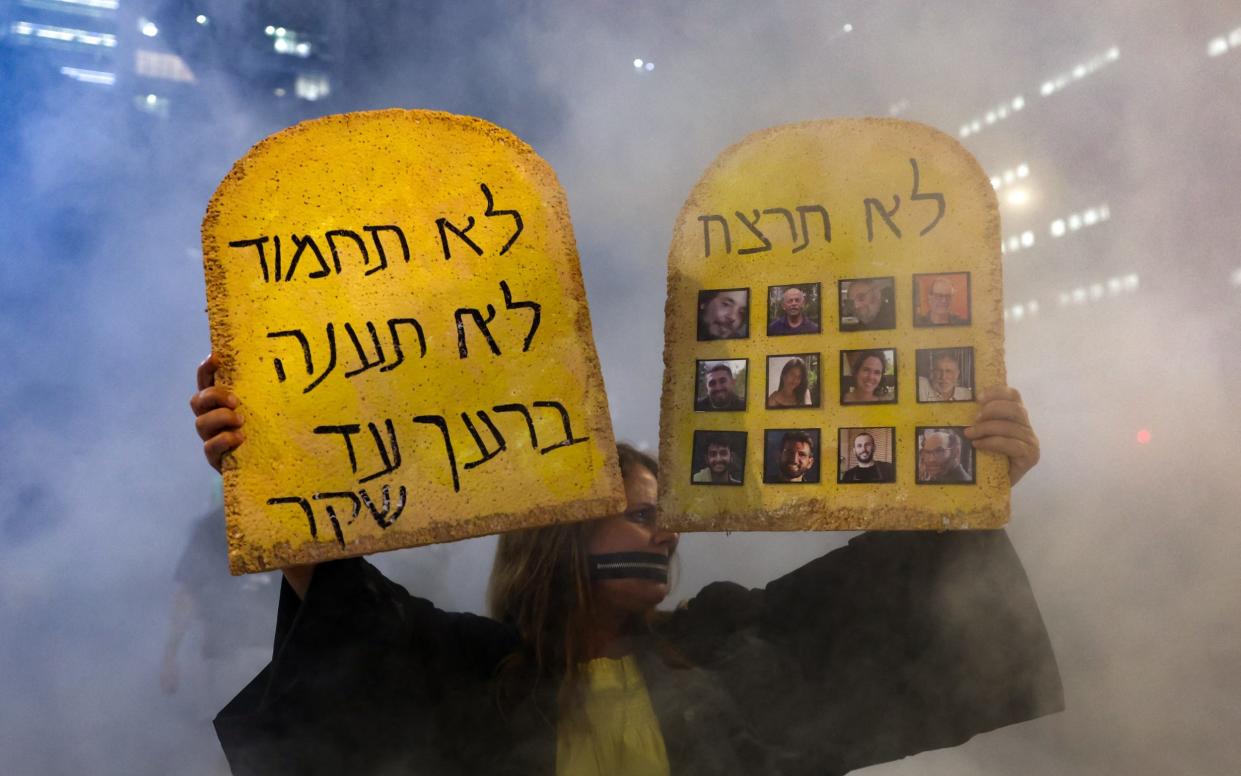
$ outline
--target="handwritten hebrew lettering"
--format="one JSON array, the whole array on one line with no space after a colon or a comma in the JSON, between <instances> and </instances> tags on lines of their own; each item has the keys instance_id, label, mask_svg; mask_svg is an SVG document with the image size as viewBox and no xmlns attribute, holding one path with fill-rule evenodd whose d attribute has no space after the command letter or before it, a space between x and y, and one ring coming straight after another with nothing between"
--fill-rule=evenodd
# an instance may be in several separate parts
<instances>
[{"instance_id":1,"label":"handwritten hebrew lettering","mask_svg":"<svg viewBox=\"0 0 1241 776\"><path fill-rule=\"evenodd\" d=\"M366 423L375 444L376 451L382 463L381 469L358 479L358 483L364 483L396 471L401 465L401 457L395 428L391 419L386 419L385 424L388 434L388 445L385 445L377 425L372 422ZM345 445L351 472L355 474L358 472L358 460L352 437L361 431L361 424L338 424L336 425L320 425L313 428L313 433L322 435L331 434L339 434Z\"/></svg>"},{"instance_id":2,"label":"handwritten hebrew lettering","mask_svg":"<svg viewBox=\"0 0 1241 776\"><path fill-rule=\"evenodd\" d=\"M723 229L724 247L724 252L731 255L731 242L727 220L722 215L703 215L697 218L703 224L704 242L704 257L709 257L711 254L711 223L718 222Z\"/></svg>"},{"instance_id":3,"label":"handwritten hebrew lettering","mask_svg":"<svg viewBox=\"0 0 1241 776\"><path fill-rule=\"evenodd\" d=\"M473 250L476 255L482 255L483 249L466 234L475 226L475 219L471 216L467 216L467 226L462 230L443 217L439 218L436 222L439 232L442 249L445 261L451 259L451 251L445 230L450 231Z\"/></svg>"},{"instance_id":4,"label":"handwritten hebrew lettering","mask_svg":"<svg viewBox=\"0 0 1241 776\"><path fill-rule=\"evenodd\" d=\"M753 221L748 220L744 214L740 211L736 211L735 214L742 223L753 234L760 240L761 246L743 248L738 249L738 254L744 255L767 251L771 250L772 245L770 241L761 230L757 229L757 224L762 215L756 208L753 212Z\"/></svg>"},{"instance_id":5,"label":"handwritten hebrew lettering","mask_svg":"<svg viewBox=\"0 0 1241 776\"><path fill-rule=\"evenodd\" d=\"M333 266L337 274L341 274L342 268L340 249L335 241L337 237L348 237L356 247L361 257L361 262L364 267L369 264L369 252L363 239L354 231L346 229L337 229L325 232L325 240L328 244L333 261Z\"/></svg>"},{"instance_id":6,"label":"handwritten hebrew lettering","mask_svg":"<svg viewBox=\"0 0 1241 776\"><path fill-rule=\"evenodd\" d=\"M515 403L499 405L493 407L493 411L498 414L508 412L515 412L521 414L525 420L530 437L532 449L538 449L538 439L533 419L528 409L523 404Z\"/></svg>"},{"instance_id":7,"label":"handwritten hebrew lettering","mask_svg":"<svg viewBox=\"0 0 1241 776\"><path fill-rule=\"evenodd\" d=\"M413 418L413 423L418 423L434 425L440 430L444 444L446 456L452 477L453 487L454 492L460 492L460 480L450 432L446 421L441 415L420 415Z\"/></svg>"},{"instance_id":8,"label":"handwritten hebrew lettering","mask_svg":"<svg viewBox=\"0 0 1241 776\"><path fill-rule=\"evenodd\" d=\"M309 273L307 277L314 278L325 277L331 273L331 269L325 260L317 244L311 235L294 235L290 235L296 247L294 254L290 262L285 281L292 280L300 259L308 245L320 266L319 270Z\"/></svg>"},{"instance_id":9,"label":"handwritten hebrew lettering","mask_svg":"<svg viewBox=\"0 0 1241 776\"><path fill-rule=\"evenodd\" d=\"M902 236L898 226L893 222L892 218L900 208L900 195L894 195L894 204L891 210L886 210L883 204L880 200L872 198L864 198L864 204L866 216L867 236L868 241L874 241L874 232L872 210L877 210L884 222L898 239Z\"/></svg>"},{"instance_id":10,"label":"handwritten hebrew lettering","mask_svg":"<svg viewBox=\"0 0 1241 776\"><path fill-rule=\"evenodd\" d=\"M312 495L311 500L324 502L323 511L333 528L333 534L338 544L344 545L346 528L354 523L364 505L380 529L390 528L401 515L407 503L407 486L401 483L385 483L380 488L380 503L376 503L366 488L350 491L321 491ZM461 492L461 474L476 469L508 449L506 438L487 410L459 411L462 424L478 452L478 458L458 464L450 427L443 415L419 415L412 418L414 424L434 425L439 431L443 446L443 456L451 473L454 492ZM542 455L588 441L589 437L575 435L568 409L559 401L534 401L531 406L555 411L552 416L564 439L540 448L536 422L527 405L520 403L500 404L490 410L498 416L509 412L521 415L530 438L530 453L536 450ZM403 465L396 424L388 417L380 422L364 421L376 452L370 457L379 461L379 468L355 479L360 486L381 477L396 475ZM343 444L351 475L357 475L362 466L354 437L361 434L363 421L355 423L324 424L313 427L313 434L338 436ZM266 500L269 506L296 505L302 510L312 539L318 537L317 524L311 501L297 496L282 496ZM342 521L336 502L349 501L351 512ZM395 502L391 499L391 490L395 485L397 496Z\"/></svg>"},{"instance_id":11,"label":"handwritten hebrew lettering","mask_svg":"<svg viewBox=\"0 0 1241 776\"><path fill-rule=\"evenodd\" d=\"M377 525L382 529L386 529L392 526L400 516L406 504L406 488L403 484L398 487L396 504L390 507L389 485L384 485L381 490L382 496L382 507L376 506L365 489L359 491L360 498L370 512Z\"/></svg>"},{"instance_id":12,"label":"handwritten hebrew lettering","mask_svg":"<svg viewBox=\"0 0 1241 776\"><path fill-rule=\"evenodd\" d=\"M761 214L774 214L783 215L787 222L789 229L791 242L797 243L797 232L792 213L785 208L779 207L775 208L768 208L763 210Z\"/></svg>"},{"instance_id":13,"label":"handwritten hebrew lettering","mask_svg":"<svg viewBox=\"0 0 1241 776\"><path fill-rule=\"evenodd\" d=\"M267 338L295 337L302 349L307 375L312 377L314 372L312 354L307 339L300 330L275 331L267 334ZM278 380L282 384L286 379L286 373L281 359L277 357L273 361Z\"/></svg>"},{"instance_id":14,"label":"handwritten hebrew lettering","mask_svg":"<svg viewBox=\"0 0 1241 776\"><path fill-rule=\"evenodd\" d=\"M514 302L507 281L501 280L500 285L506 309L511 310L520 308L531 309L532 317L530 328L523 342L523 352L528 351L541 320L541 304L531 301Z\"/></svg>"},{"instance_id":15,"label":"handwritten hebrew lettering","mask_svg":"<svg viewBox=\"0 0 1241 776\"><path fill-rule=\"evenodd\" d=\"M286 272L282 271L282 258L280 237L276 236L230 241L229 246L235 248L254 248L264 282L287 282L293 280L304 254L309 253L318 264L319 268L304 275L311 280L342 274L344 248L347 244L354 246L349 252L357 255L362 266L371 266L371 252L361 235L350 229L341 228L326 231L322 236L332 260L329 265L319 242L313 235L292 233L290 237L295 247ZM364 275L371 275L388 267L388 254L381 233L392 234L406 264L412 259L405 232L397 225L363 225L362 230L370 235L376 259L375 265L365 271ZM270 245L270 250L264 247Z\"/></svg>"},{"instance_id":16,"label":"handwritten hebrew lettering","mask_svg":"<svg viewBox=\"0 0 1241 776\"><path fill-rule=\"evenodd\" d=\"M374 322L366 321L366 327L377 355L374 361L370 360L367 352L360 342L353 326L349 323L344 324L345 331L351 340L359 359L361 366L356 369L344 372L345 378L351 378L368 370L385 363L385 357Z\"/></svg>"},{"instance_id":17,"label":"handwritten hebrew lettering","mask_svg":"<svg viewBox=\"0 0 1241 776\"><path fill-rule=\"evenodd\" d=\"M397 325L407 325L413 328L418 338L421 358L426 356L427 350L426 341L422 327L415 318L393 318L388 320L388 326L392 342L395 357L392 363L381 367L380 372L389 372L404 362L404 355L397 329Z\"/></svg>"},{"instance_id":18,"label":"handwritten hebrew lettering","mask_svg":"<svg viewBox=\"0 0 1241 776\"><path fill-rule=\"evenodd\" d=\"M568 412L561 403L553 401L535 401L532 406L539 407L554 408L559 412L562 422L565 439L556 443L540 449L540 453L544 455L554 450L588 441L589 437L574 437Z\"/></svg>"},{"instance_id":19,"label":"handwritten hebrew lettering","mask_svg":"<svg viewBox=\"0 0 1241 776\"><path fill-rule=\"evenodd\" d=\"M388 441L388 447L385 446L377 425L371 421L367 424L382 462L382 468L375 472L359 479L358 483L364 483L396 471L401 465L401 456L395 429L391 419L385 419Z\"/></svg>"},{"instance_id":20,"label":"handwritten hebrew lettering","mask_svg":"<svg viewBox=\"0 0 1241 776\"><path fill-rule=\"evenodd\" d=\"M510 248L524 229L522 217L517 210L495 210L491 190L483 183L479 185L486 200L486 210L484 214L488 218L500 216L507 216L513 218L515 229L513 233L499 250L499 255L504 255Z\"/></svg>"},{"instance_id":21,"label":"handwritten hebrew lettering","mask_svg":"<svg viewBox=\"0 0 1241 776\"><path fill-rule=\"evenodd\" d=\"M303 332L299 330L287 330L267 333L267 337L273 339L292 337L296 339L302 348L304 360L308 376L314 376L314 368L311 348L308 341ZM336 365L336 356L335 333L333 325L329 323L326 327L325 335L328 342L329 354L328 364L324 371L303 389L303 393L308 393L321 383L326 376L332 372ZM287 376L281 359L274 358L273 363L279 382L283 383Z\"/></svg>"},{"instance_id":22,"label":"handwritten hebrew lettering","mask_svg":"<svg viewBox=\"0 0 1241 776\"><path fill-rule=\"evenodd\" d=\"M365 344L356 327L347 321L343 326L356 354L357 367L343 372L343 377L351 379L379 366L379 372L389 372L404 363L406 357L402 345L399 327L411 328L417 339L419 359L427 356L427 342L422 326L415 317L390 318L387 322L387 333L392 345L393 360L389 363L379 328L371 321L364 321L369 346ZM334 322L325 325L324 339L327 349L327 365L324 372L304 387L303 393L308 393L315 388L333 371L337 364L336 336ZM300 345L308 378L315 375L313 349L305 333L300 330L286 330L267 333L269 339L294 338ZM283 359L275 356L273 362L278 382L283 383L288 378ZM525 302L513 306L526 306Z\"/></svg>"},{"instance_id":23,"label":"handwritten hebrew lettering","mask_svg":"<svg viewBox=\"0 0 1241 776\"><path fill-rule=\"evenodd\" d=\"M274 497L267 500L267 504L273 506L281 504L297 504L303 511L308 522L309 530L312 539L317 537L317 527L312 507L310 503L304 499L299 497Z\"/></svg>"},{"instance_id":24,"label":"handwritten hebrew lettering","mask_svg":"<svg viewBox=\"0 0 1241 776\"><path fill-rule=\"evenodd\" d=\"M566 198L553 170L526 143L484 120L434 111L389 110L314 118L255 145L220 184L202 220L203 265L213 346L222 379L246 403L246 443L227 454L222 463L230 568L238 574L535 527L624 509L624 495ZM557 405L535 406L534 399L556 399Z\"/></svg>"},{"instance_id":25,"label":"handwritten hebrew lettering","mask_svg":"<svg viewBox=\"0 0 1241 776\"><path fill-rule=\"evenodd\" d=\"M910 388L927 380L921 355L913 371L907 357L946 350L972 351L970 384L1005 383L1000 218L991 181L956 138L915 122L876 118L797 122L756 132L723 150L693 185L677 218L668 255L663 388L660 417L660 522L670 530L945 530L1001 527L1009 518L1009 482L1002 456L980 451L960 466L969 488L927 488L918 451L919 429L960 428L970 422L978 407L970 401L933 403ZM735 378L735 402L746 410L718 419L702 414L703 369L718 367ZM849 354L879 347L887 374L872 373L882 390L869 391ZM531 407L541 449L564 437L552 428L557 412ZM798 438L809 440L814 465L799 472L783 464ZM510 438L510 450L526 445L516 417L492 414ZM828 415L776 415L776 409L830 406ZM576 434L590 435L565 395ZM561 398L555 391L514 393L513 397ZM502 349L510 335L493 324ZM882 393L883 406L862 406ZM840 367L823 371L829 354ZM830 381L832 396L820 395Z\"/></svg>"},{"instance_id":26,"label":"handwritten hebrew lettering","mask_svg":"<svg viewBox=\"0 0 1241 776\"><path fill-rule=\"evenodd\" d=\"M814 205L801 205L796 208L799 214L802 233L802 242L793 248L793 253L799 252L808 246L810 238L810 231L807 222L807 213L816 212L820 214L823 222L824 242L831 243L831 226L828 211L821 205Z\"/></svg>"},{"instance_id":27,"label":"handwritten hebrew lettering","mask_svg":"<svg viewBox=\"0 0 1241 776\"><path fill-rule=\"evenodd\" d=\"M466 412L460 413L461 418L477 447L481 457L477 460L464 463L462 468L469 470L487 462L506 449L506 443L504 438L485 411L480 410L475 413L489 430L496 446L494 449L489 450L487 444L482 439L477 429Z\"/></svg>"},{"instance_id":28,"label":"handwritten hebrew lettering","mask_svg":"<svg viewBox=\"0 0 1241 776\"><path fill-rule=\"evenodd\" d=\"M918 165L914 158L910 158L909 161L911 165L913 174L913 185L910 199L914 201L933 200L937 205L937 213L934 219L920 232L918 236L924 236L932 230L944 216L946 208L945 199L943 193L923 193L919 191L920 182Z\"/></svg>"},{"instance_id":29,"label":"handwritten hebrew lettering","mask_svg":"<svg viewBox=\"0 0 1241 776\"><path fill-rule=\"evenodd\" d=\"M347 524L352 524L360 512L361 504L359 497L349 490L341 492L325 492L317 493L312 496L313 500L345 499L349 500L352 508ZM337 541L340 546L345 546L345 541L341 525L337 516L334 505L327 503L324 507L334 532Z\"/></svg>"},{"instance_id":30,"label":"handwritten hebrew lettering","mask_svg":"<svg viewBox=\"0 0 1241 776\"><path fill-rule=\"evenodd\" d=\"M395 234L400 244L403 260L407 264L410 260L410 252L404 232L398 227L394 225L369 225L362 228L371 235L378 257L378 264L373 268L367 271L364 275L370 275L388 267L387 255L379 232L391 232ZM363 256L364 264L366 263L366 256L364 252Z\"/></svg>"},{"instance_id":31,"label":"handwritten hebrew lettering","mask_svg":"<svg viewBox=\"0 0 1241 776\"><path fill-rule=\"evenodd\" d=\"M487 314L485 318L477 308L459 308L454 312L458 341L458 349L460 358L467 358L469 353L467 346L463 315L468 315L473 319L477 327L484 337L493 354L500 356L501 352L490 332L488 325L494 318L496 312L494 307L490 304L486 305Z\"/></svg>"},{"instance_id":32,"label":"handwritten hebrew lettering","mask_svg":"<svg viewBox=\"0 0 1241 776\"><path fill-rule=\"evenodd\" d=\"M264 246L269 241L268 237L265 236L254 239L234 240L228 243L230 247L237 248L255 247L257 251L257 256L262 273L263 281L268 283L270 279L269 267L267 261ZM279 246L279 239L277 236L276 241L276 250L278 256ZM279 264L277 258L277 277L279 277Z\"/></svg>"},{"instance_id":33,"label":"handwritten hebrew lettering","mask_svg":"<svg viewBox=\"0 0 1241 776\"><path fill-rule=\"evenodd\" d=\"M313 433L318 434L340 434L345 444L350 465L351 472L356 474L357 470L357 461L354 447L352 441L352 435L360 431L360 424L342 424L338 425L323 425L317 426L313 429Z\"/></svg>"}]
</instances>

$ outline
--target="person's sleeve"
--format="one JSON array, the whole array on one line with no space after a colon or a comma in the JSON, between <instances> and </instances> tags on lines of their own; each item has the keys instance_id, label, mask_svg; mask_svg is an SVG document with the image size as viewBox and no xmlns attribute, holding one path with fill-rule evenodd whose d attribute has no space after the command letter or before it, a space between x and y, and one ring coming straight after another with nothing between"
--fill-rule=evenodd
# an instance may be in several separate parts
<instances>
[{"instance_id":1,"label":"person's sleeve","mask_svg":"<svg viewBox=\"0 0 1241 776\"><path fill-rule=\"evenodd\" d=\"M714 668L744 708L753 709L753 725L781 760L815 773L839 773L928 750L957 745L977 734L1063 709L1062 687L1048 636L1022 565L1003 530L938 533L918 532L869 533L756 591L723 582L709 586L675 617L673 632L692 658Z\"/></svg>"},{"instance_id":2,"label":"person's sleeve","mask_svg":"<svg viewBox=\"0 0 1241 776\"><path fill-rule=\"evenodd\" d=\"M441 706L447 693L484 687L499 661L516 647L512 630L485 617L442 612L428 602L413 597L360 558L317 565L304 601L283 581L272 662L217 715L215 728L234 774L319 774L441 770L443 753L437 742Z\"/></svg>"}]
</instances>

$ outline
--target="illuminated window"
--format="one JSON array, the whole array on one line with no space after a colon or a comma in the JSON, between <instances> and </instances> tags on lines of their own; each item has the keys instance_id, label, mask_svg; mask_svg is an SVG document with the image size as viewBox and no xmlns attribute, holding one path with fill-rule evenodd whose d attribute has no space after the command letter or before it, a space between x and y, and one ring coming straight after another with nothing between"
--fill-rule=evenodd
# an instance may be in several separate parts
<instances>
[{"instance_id":1,"label":"illuminated window","mask_svg":"<svg viewBox=\"0 0 1241 776\"><path fill-rule=\"evenodd\" d=\"M965 138L977 133L985 126L995 124L1007 118L1011 112L1021 111L1025 105L1024 95L1017 96L998 105L986 109L983 114L962 125L959 130L959 136Z\"/></svg>"},{"instance_id":2,"label":"illuminated window","mask_svg":"<svg viewBox=\"0 0 1241 776\"><path fill-rule=\"evenodd\" d=\"M72 79L85 83L104 85L109 86L114 85L116 78L115 74L111 72L92 70L74 67L62 66L60 69L60 73Z\"/></svg>"},{"instance_id":3,"label":"illuminated window","mask_svg":"<svg viewBox=\"0 0 1241 776\"><path fill-rule=\"evenodd\" d=\"M1085 228L1094 226L1110 219L1110 210L1106 203L1083 211L1072 213L1065 217L1053 220L1049 226L1049 232L1052 237L1056 238L1064 236L1068 232L1075 232Z\"/></svg>"},{"instance_id":4,"label":"illuminated window","mask_svg":"<svg viewBox=\"0 0 1241 776\"><path fill-rule=\"evenodd\" d=\"M314 47L308 35L282 27L268 25L265 29L265 34L273 39L273 48L277 53L304 58L310 57Z\"/></svg>"},{"instance_id":5,"label":"illuminated window","mask_svg":"<svg viewBox=\"0 0 1241 776\"><path fill-rule=\"evenodd\" d=\"M295 83L294 93L296 97L310 101L315 101L330 96L330 83L326 75L318 75L298 74Z\"/></svg>"},{"instance_id":6,"label":"illuminated window","mask_svg":"<svg viewBox=\"0 0 1241 776\"><path fill-rule=\"evenodd\" d=\"M147 50L136 50L135 55L135 71L137 75L171 81L191 83L195 81L194 75L182 59L175 54L158 52Z\"/></svg>"},{"instance_id":7,"label":"illuminated window","mask_svg":"<svg viewBox=\"0 0 1241 776\"><path fill-rule=\"evenodd\" d=\"M78 44L108 48L114 48L117 44L116 36L112 34L79 29L39 24L23 21L19 21L10 24L10 32L23 38L58 43Z\"/></svg>"},{"instance_id":8,"label":"illuminated window","mask_svg":"<svg viewBox=\"0 0 1241 776\"><path fill-rule=\"evenodd\" d=\"M1084 62L1075 65L1070 69L1057 75L1053 78L1044 81L1040 88L1040 94L1045 97L1049 96L1065 88L1072 83L1088 76L1119 59L1120 51L1118 47L1114 46L1103 53L1095 56Z\"/></svg>"}]
</instances>

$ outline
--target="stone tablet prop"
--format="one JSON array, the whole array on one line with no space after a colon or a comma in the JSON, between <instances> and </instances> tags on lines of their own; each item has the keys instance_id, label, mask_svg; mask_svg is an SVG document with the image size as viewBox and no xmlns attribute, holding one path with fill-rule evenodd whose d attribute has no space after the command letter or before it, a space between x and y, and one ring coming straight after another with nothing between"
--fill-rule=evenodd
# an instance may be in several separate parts
<instances>
[{"instance_id":1,"label":"stone tablet prop","mask_svg":"<svg viewBox=\"0 0 1241 776\"><path fill-rule=\"evenodd\" d=\"M325 117L294 126L262 141L237 162L210 202L202 227L212 345L222 364L217 379L241 397L246 442L224 461L224 479L230 564L233 573L244 573L622 512L626 505L566 200L551 167L515 136L482 120L437 112L390 110Z\"/></svg>"},{"instance_id":2,"label":"stone tablet prop","mask_svg":"<svg viewBox=\"0 0 1241 776\"><path fill-rule=\"evenodd\" d=\"M660 520L674 530L962 529L999 527L1008 521L1010 485L1005 457L974 450L961 431L974 421L978 389L1005 383L1000 223L995 194L983 169L955 139L927 126L899 120L862 118L798 123L754 133L719 155L687 199L676 224L669 256L664 382L661 409Z\"/></svg>"}]
</instances>

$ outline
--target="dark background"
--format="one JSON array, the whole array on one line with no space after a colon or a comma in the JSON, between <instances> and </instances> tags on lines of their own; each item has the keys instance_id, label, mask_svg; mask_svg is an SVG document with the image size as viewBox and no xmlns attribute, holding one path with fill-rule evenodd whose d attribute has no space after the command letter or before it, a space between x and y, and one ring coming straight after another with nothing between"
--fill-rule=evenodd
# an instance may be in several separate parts
<instances>
[{"instance_id":1,"label":"dark background","mask_svg":"<svg viewBox=\"0 0 1241 776\"><path fill-rule=\"evenodd\" d=\"M219 755L206 717L263 662L261 654L237 653L214 684L190 682L198 653L193 633L180 652L187 683L167 696L157 682L173 604L175 569L196 517L211 506L218 484L202 460L186 403L208 342L198 229L207 199L233 162L270 132L323 113L398 106L476 114L518 133L555 167L568 195L617 435L655 449L667 247L678 208L714 155L751 131L794 120L877 114L926 122L958 137L1000 186L1010 382L1021 389L1043 442L1044 461L1014 492L1011 534L1025 562L1065 675L1066 713L980 737L961 747L870 769L881 774L1232 774L1241 760L1241 530L1236 519L1241 337L1241 143L1241 12L1234 3L1210 2L735 2L329 2L325 0L123 0L118 3L9 0L0 4L0 405L0 766L2 774L191 774L216 772ZM685 536L676 601L718 577L758 586L846 539L840 534ZM400 580L445 607L480 609L492 539L385 555L378 561ZM278 27L293 54L275 51Z\"/></svg>"}]
</instances>

